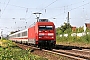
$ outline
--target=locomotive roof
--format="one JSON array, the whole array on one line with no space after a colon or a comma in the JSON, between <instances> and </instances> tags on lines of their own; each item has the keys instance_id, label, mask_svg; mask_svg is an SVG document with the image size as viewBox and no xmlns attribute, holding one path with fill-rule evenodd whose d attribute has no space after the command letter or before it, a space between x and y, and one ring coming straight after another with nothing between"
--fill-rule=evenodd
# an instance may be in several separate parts
<instances>
[{"instance_id":1,"label":"locomotive roof","mask_svg":"<svg viewBox=\"0 0 90 60\"><path fill-rule=\"evenodd\" d=\"M52 22L38 22L35 24L40 25L54 25L54 23Z\"/></svg>"},{"instance_id":2,"label":"locomotive roof","mask_svg":"<svg viewBox=\"0 0 90 60\"><path fill-rule=\"evenodd\" d=\"M43 18L44 19L39 19L38 23L39 22L51 22L47 19Z\"/></svg>"}]
</instances>

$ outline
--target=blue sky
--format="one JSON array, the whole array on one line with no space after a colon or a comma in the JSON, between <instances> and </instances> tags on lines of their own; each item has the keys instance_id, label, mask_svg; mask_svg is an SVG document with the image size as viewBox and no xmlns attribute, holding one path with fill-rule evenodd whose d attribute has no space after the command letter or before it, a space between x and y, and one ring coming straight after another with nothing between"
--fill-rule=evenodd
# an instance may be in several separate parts
<instances>
[{"instance_id":1,"label":"blue sky","mask_svg":"<svg viewBox=\"0 0 90 60\"><path fill-rule=\"evenodd\" d=\"M25 26L28 27L35 22L36 22L36 18L35 20L36 16L32 13L36 12L40 12L43 14L39 17L42 18L47 18L51 21L54 22L56 27L58 27L62 25L66 20L67 22L67 13L70 12L70 24L73 26L79 27L84 25L85 22L90 22L90 10L89 12L90 8L90 1L88 0L0 0L0 10L1 8L0 17L0 29L4 30L3 31L3 34L9 34L10 31L14 31L20 29L20 30L25 29ZM52 19L55 18L57 19Z\"/></svg>"}]
</instances>

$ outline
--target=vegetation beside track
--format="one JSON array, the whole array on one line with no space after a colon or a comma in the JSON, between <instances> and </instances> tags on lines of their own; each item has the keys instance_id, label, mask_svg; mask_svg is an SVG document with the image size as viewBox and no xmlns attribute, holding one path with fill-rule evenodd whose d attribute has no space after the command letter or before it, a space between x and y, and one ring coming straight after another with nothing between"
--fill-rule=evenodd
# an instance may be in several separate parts
<instances>
[{"instance_id":1,"label":"vegetation beside track","mask_svg":"<svg viewBox=\"0 0 90 60\"><path fill-rule=\"evenodd\" d=\"M90 34L87 34L88 33L86 32L90 32L90 29L88 28L86 28L86 31L84 31L83 27L84 28L83 26L75 29L76 30L72 30L72 28L70 24L69 22L69 24L64 22L64 24L60 27L56 28L56 33L57 37L56 35L57 44L64 45L76 46L85 47L90 47ZM77 33L75 34L79 33L83 33L84 32L86 33L86 35L80 37L78 36L73 36L72 38L71 34L73 33ZM68 34L67 38L66 36L65 38L64 34ZM62 35L62 37L59 36Z\"/></svg>"},{"instance_id":2,"label":"vegetation beside track","mask_svg":"<svg viewBox=\"0 0 90 60\"><path fill-rule=\"evenodd\" d=\"M0 60L48 60L48 59L40 57L41 56L34 55L30 53L30 50L23 50L18 47L17 46L16 44L11 41L7 40L0 40Z\"/></svg>"},{"instance_id":3,"label":"vegetation beside track","mask_svg":"<svg viewBox=\"0 0 90 60\"><path fill-rule=\"evenodd\" d=\"M75 46L86 47L90 47L90 34L87 34L87 35L79 37L80 36L72 36L74 37L70 36L66 37L64 36L60 37L59 35L56 36L57 44L66 45Z\"/></svg>"}]
</instances>

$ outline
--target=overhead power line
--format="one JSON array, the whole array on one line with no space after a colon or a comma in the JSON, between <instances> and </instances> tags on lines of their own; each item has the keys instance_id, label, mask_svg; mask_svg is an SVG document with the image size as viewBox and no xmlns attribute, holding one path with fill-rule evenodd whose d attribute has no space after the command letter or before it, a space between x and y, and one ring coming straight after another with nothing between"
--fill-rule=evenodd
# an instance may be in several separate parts
<instances>
[{"instance_id":1,"label":"overhead power line","mask_svg":"<svg viewBox=\"0 0 90 60\"><path fill-rule=\"evenodd\" d=\"M1 15L2 16L8 5L10 1L11 0L9 0L4 9Z\"/></svg>"},{"instance_id":2,"label":"overhead power line","mask_svg":"<svg viewBox=\"0 0 90 60\"><path fill-rule=\"evenodd\" d=\"M54 1L45 7L39 11L39 12L45 9L57 1L59 0L56 0Z\"/></svg>"},{"instance_id":3,"label":"overhead power line","mask_svg":"<svg viewBox=\"0 0 90 60\"><path fill-rule=\"evenodd\" d=\"M35 9L37 8L32 8L21 6L10 4L8 4L8 5L16 7L23 8L28 9L26 8L31 9ZM4 3L0 2L2 4L7 4L5 3Z\"/></svg>"},{"instance_id":4,"label":"overhead power line","mask_svg":"<svg viewBox=\"0 0 90 60\"><path fill-rule=\"evenodd\" d=\"M28 8L26 7L18 6L9 4L8 5L17 7L24 8ZM2 4L7 4L5 3L4 3L0 2Z\"/></svg>"},{"instance_id":5,"label":"overhead power line","mask_svg":"<svg viewBox=\"0 0 90 60\"><path fill-rule=\"evenodd\" d=\"M83 6L90 4L90 2L86 3L77 7L70 9L69 12L73 10L77 9ZM52 17L55 17L61 15L59 14L54 16ZM61 13L64 14L68 12L63 12L65 13ZM52 18L51 16L50 18Z\"/></svg>"},{"instance_id":6,"label":"overhead power line","mask_svg":"<svg viewBox=\"0 0 90 60\"><path fill-rule=\"evenodd\" d=\"M45 9L45 13L46 11L47 6L48 7L57 1L59 0L56 0L54 1L45 7L39 11L37 12L39 12ZM30 18L31 17L27 18L30 19ZM32 14L32 13L31 12L31 14Z\"/></svg>"},{"instance_id":7,"label":"overhead power line","mask_svg":"<svg viewBox=\"0 0 90 60\"><path fill-rule=\"evenodd\" d=\"M88 4L90 4L90 2L89 2L87 3L86 3L80 6L74 8L69 11L71 11L75 9L79 8Z\"/></svg>"}]
</instances>

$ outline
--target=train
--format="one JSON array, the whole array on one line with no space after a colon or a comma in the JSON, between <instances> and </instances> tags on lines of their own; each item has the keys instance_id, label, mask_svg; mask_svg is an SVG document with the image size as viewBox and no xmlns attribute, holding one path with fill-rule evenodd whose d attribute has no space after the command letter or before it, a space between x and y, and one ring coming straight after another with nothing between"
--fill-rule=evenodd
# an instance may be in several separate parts
<instances>
[{"instance_id":1,"label":"train","mask_svg":"<svg viewBox=\"0 0 90 60\"><path fill-rule=\"evenodd\" d=\"M9 35L9 40L16 42L23 43L31 45L34 45L40 48L40 49L44 48L48 48L51 49L55 46L56 42L56 32L54 23L49 21L48 19L39 19L39 21L35 23L31 26L23 30L17 32Z\"/></svg>"}]
</instances>

